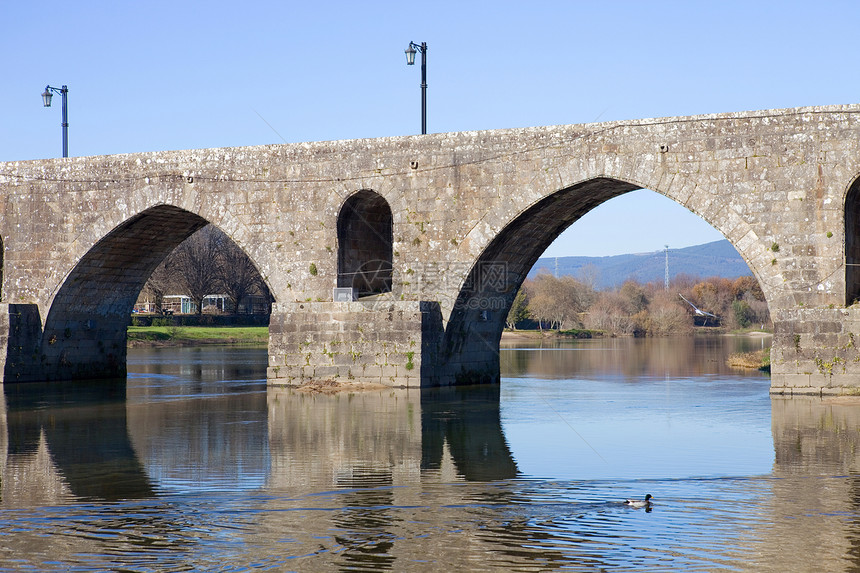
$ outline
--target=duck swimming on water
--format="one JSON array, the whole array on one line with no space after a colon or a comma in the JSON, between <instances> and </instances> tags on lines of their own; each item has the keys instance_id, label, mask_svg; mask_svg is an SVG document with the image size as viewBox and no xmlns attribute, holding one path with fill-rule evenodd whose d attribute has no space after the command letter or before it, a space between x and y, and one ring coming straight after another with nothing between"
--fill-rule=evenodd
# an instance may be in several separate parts
<instances>
[{"instance_id":1,"label":"duck swimming on water","mask_svg":"<svg viewBox=\"0 0 860 573\"><path fill-rule=\"evenodd\" d=\"M628 499L625 501L625 505L635 508L650 508L651 504L652 494L647 494L644 499L645 500Z\"/></svg>"}]
</instances>

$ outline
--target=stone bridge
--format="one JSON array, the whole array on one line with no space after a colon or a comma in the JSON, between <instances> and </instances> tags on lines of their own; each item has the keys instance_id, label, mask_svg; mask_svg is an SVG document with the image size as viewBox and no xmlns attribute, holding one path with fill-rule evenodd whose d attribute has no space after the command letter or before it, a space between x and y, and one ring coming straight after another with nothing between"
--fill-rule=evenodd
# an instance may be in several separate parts
<instances>
[{"instance_id":1,"label":"stone bridge","mask_svg":"<svg viewBox=\"0 0 860 573\"><path fill-rule=\"evenodd\" d=\"M848 393L860 390L860 309L852 304L860 295L860 104L563 126L361 140L167 152L0 163L0 234L3 252L0 303L0 357L5 382L124 376L127 326L132 305L151 271L175 246L208 222L226 232L252 259L275 297L271 318L268 373L271 384L292 384L319 379L420 386L499 380L498 345L508 307L533 263L561 232L598 204L634 189L647 188L671 198L712 224L735 246L761 284L774 321L772 391L790 393Z\"/></svg>"}]
</instances>

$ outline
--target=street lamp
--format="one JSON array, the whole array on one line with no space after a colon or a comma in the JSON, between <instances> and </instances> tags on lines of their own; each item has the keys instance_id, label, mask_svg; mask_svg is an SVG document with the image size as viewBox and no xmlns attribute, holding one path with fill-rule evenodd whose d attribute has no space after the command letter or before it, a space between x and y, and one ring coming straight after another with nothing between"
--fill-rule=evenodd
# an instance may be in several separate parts
<instances>
[{"instance_id":1,"label":"street lamp","mask_svg":"<svg viewBox=\"0 0 860 573\"><path fill-rule=\"evenodd\" d=\"M52 87L48 85L42 95L43 103L44 107L50 107L53 93L59 93L62 97L62 127L63 149L63 157L68 157L68 128L67 103L67 97L68 89L66 85L64 85L60 88Z\"/></svg>"},{"instance_id":2,"label":"street lamp","mask_svg":"<svg viewBox=\"0 0 860 573\"><path fill-rule=\"evenodd\" d=\"M424 41L420 45L413 42L410 42L405 52L407 59L407 65L414 65L416 51L420 51L421 55L421 96L422 134L426 134L426 91L427 87L426 78L426 61L427 45Z\"/></svg>"}]
</instances>

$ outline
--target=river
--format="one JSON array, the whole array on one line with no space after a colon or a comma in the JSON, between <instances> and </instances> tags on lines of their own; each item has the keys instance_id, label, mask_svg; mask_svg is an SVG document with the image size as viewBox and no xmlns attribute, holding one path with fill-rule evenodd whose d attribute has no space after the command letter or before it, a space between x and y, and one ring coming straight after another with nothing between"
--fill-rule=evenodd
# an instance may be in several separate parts
<instances>
[{"instance_id":1,"label":"river","mask_svg":"<svg viewBox=\"0 0 860 573\"><path fill-rule=\"evenodd\" d=\"M860 567L860 401L834 399L770 397L765 373L732 370L724 364L728 353L767 346L769 339L738 337L687 337L655 340L614 339L559 342L509 341L501 353L503 380L499 386L418 391L401 389L328 395L265 386L266 349L223 347L130 349L128 381L7 385L0 406L0 569L52 571L498 571L853 571ZM651 493L652 507L634 510L621 501Z\"/></svg>"}]
</instances>

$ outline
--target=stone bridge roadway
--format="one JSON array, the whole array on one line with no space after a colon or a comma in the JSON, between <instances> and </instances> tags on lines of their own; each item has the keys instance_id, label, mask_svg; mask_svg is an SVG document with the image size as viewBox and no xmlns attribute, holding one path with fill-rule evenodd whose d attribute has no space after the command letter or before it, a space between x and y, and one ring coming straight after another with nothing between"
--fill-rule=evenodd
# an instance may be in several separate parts
<instances>
[{"instance_id":1,"label":"stone bridge roadway","mask_svg":"<svg viewBox=\"0 0 860 573\"><path fill-rule=\"evenodd\" d=\"M3 257L0 301L0 358L5 382L116 376L125 374L125 331L132 305L149 274L168 252L208 221L226 232L253 260L274 295L269 347L269 380L278 385L323 378L411 386L498 380L498 344L508 307L532 264L562 231L600 203L639 187L654 190L689 208L721 232L746 260L763 289L775 324L772 391L789 393L854 392L860 387L860 310L851 305L860 293L860 183L860 104L591 124L360 140L166 152L0 163L0 230ZM358 300L336 301L335 287L352 288Z\"/></svg>"}]
</instances>

